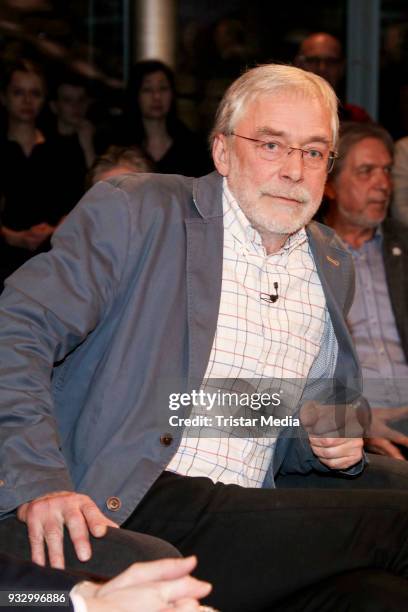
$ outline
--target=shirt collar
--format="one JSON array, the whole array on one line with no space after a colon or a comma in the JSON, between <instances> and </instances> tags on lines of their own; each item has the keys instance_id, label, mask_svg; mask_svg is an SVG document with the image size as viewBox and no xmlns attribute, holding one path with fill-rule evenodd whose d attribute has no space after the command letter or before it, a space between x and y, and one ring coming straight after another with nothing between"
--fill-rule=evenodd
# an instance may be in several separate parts
<instances>
[{"instance_id":1,"label":"shirt collar","mask_svg":"<svg viewBox=\"0 0 408 612\"><path fill-rule=\"evenodd\" d=\"M381 224L376 227L376 228L374 233L372 237L368 240L363 243L360 248L355 248L348 243L343 241L348 251L352 254L356 256L363 253L372 246L377 248L382 247L384 238L383 230Z\"/></svg>"}]
</instances>

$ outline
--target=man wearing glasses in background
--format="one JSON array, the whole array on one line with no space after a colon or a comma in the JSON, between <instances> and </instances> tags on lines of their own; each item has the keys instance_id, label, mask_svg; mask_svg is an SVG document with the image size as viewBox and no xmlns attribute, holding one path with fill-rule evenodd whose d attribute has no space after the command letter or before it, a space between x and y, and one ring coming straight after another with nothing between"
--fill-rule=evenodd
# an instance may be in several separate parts
<instances>
[{"instance_id":1,"label":"man wearing glasses in background","mask_svg":"<svg viewBox=\"0 0 408 612\"><path fill-rule=\"evenodd\" d=\"M8 280L1 302L1 404L2 440L0 505L5 515L16 510L18 518L27 524L34 560L43 564L45 545L55 568L63 564L62 531L66 525L79 557L85 562L91 555L87 532L100 536L113 524L168 539L184 554L197 553L199 575L215 585L208 602L222 610L366 610L405 610L408 591L408 493L404 491L291 490L275 488L278 478L302 474L333 488L345 479L364 487L362 439L359 433L339 435L314 405L301 415L305 435L243 436L223 425L216 430L164 429L165 404L157 411L153 399L162 380L183 381L179 386L192 395L195 380L208 389L211 381L292 381L297 405L309 397L315 381L336 380L344 384L359 377L359 366L344 319L353 300L353 269L351 259L331 230L310 222L320 204L328 171L335 157L338 124L336 96L324 79L293 67L268 65L250 70L231 85L220 104L212 137L213 157L217 172L200 179L153 175L125 176L95 186L56 232L52 251L31 261ZM181 410L182 417L201 417L200 408L189 403Z\"/></svg>"},{"instance_id":2,"label":"man wearing glasses in background","mask_svg":"<svg viewBox=\"0 0 408 612\"><path fill-rule=\"evenodd\" d=\"M342 46L339 39L328 33L324 32L317 32L310 35L303 40L295 59L295 65L305 70L310 71L318 75L327 80L336 92L341 101L339 108L339 114L341 121L348 121L367 122L372 121L366 110L358 105L347 103L343 98L345 60L343 56Z\"/></svg>"}]
</instances>

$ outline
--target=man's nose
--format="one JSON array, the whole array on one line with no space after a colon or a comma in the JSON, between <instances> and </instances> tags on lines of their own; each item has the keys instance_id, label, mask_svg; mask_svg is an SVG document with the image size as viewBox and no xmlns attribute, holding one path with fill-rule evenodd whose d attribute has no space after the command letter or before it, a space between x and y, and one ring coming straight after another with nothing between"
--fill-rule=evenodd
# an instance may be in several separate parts
<instances>
[{"instance_id":1,"label":"man's nose","mask_svg":"<svg viewBox=\"0 0 408 612\"><path fill-rule=\"evenodd\" d=\"M387 192L391 190L392 182L390 172L378 167L374 173L374 186L378 189L380 189Z\"/></svg>"},{"instance_id":2,"label":"man's nose","mask_svg":"<svg viewBox=\"0 0 408 612\"><path fill-rule=\"evenodd\" d=\"M304 170L304 165L303 152L298 149L291 149L283 156L281 164L281 173L282 178L288 179L293 182L298 182L303 180Z\"/></svg>"}]
</instances>

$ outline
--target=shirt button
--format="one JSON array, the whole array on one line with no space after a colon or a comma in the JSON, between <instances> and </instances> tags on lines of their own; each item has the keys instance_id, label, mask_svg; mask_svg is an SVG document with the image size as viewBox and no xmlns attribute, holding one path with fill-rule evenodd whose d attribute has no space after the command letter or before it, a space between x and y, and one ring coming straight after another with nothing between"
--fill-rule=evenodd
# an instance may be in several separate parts
<instances>
[{"instance_id":1,"label":"shirt button","mask_svg":"<svg viewBox=\"0 0 408 612\"><path fill-rule=\"evenodd\" d=\"M160 436L160 443L165 446L170 446L173 440L173 436L171 434L167 433Z\"/></svg>"},{"instance_id":2,"label":"shirt button","mask_svg":"<svg viewBox=\"0 0 408 612\"><path fill-rule=\"evenodd\" d=\"M112 496L106 500L106 505L108 509L109 510L114 512L118 511L121 507L122 505L121 501L118 497Z\"/></svg>"}]
</instances>

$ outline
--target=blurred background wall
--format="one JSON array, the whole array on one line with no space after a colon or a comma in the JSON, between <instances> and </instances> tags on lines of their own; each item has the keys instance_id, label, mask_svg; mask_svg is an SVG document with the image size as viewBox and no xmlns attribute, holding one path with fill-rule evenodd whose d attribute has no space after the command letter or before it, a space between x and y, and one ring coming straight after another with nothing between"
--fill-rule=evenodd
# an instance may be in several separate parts
<instances>
[{"instance_id":1,"label":"blurred background wall","mask_svg":"<svg viewBox=\"0 0 408 612\"><path fill-rule=\"evenodd\" d=\"M177 80L177 103L180 116L194 130L205 133L212 122L214 111L225 88L245 67L269 61L288 62L293 60L300 42L309 33L321 30L332 33L342 41L347 61L347 68L342 88L349 101L363 106L373 118L379 119L395 138L408 134L408 0L294 0L278 3L265 0L92 0L0 0L0 57L1 67L18 56L28 55L41 61L51 73L67 67L87 77L93 88L97 113L121 114L123 93L132 63L136 60L153 57L164 60L175 69Z\"/></svg>"}]
</instances>

